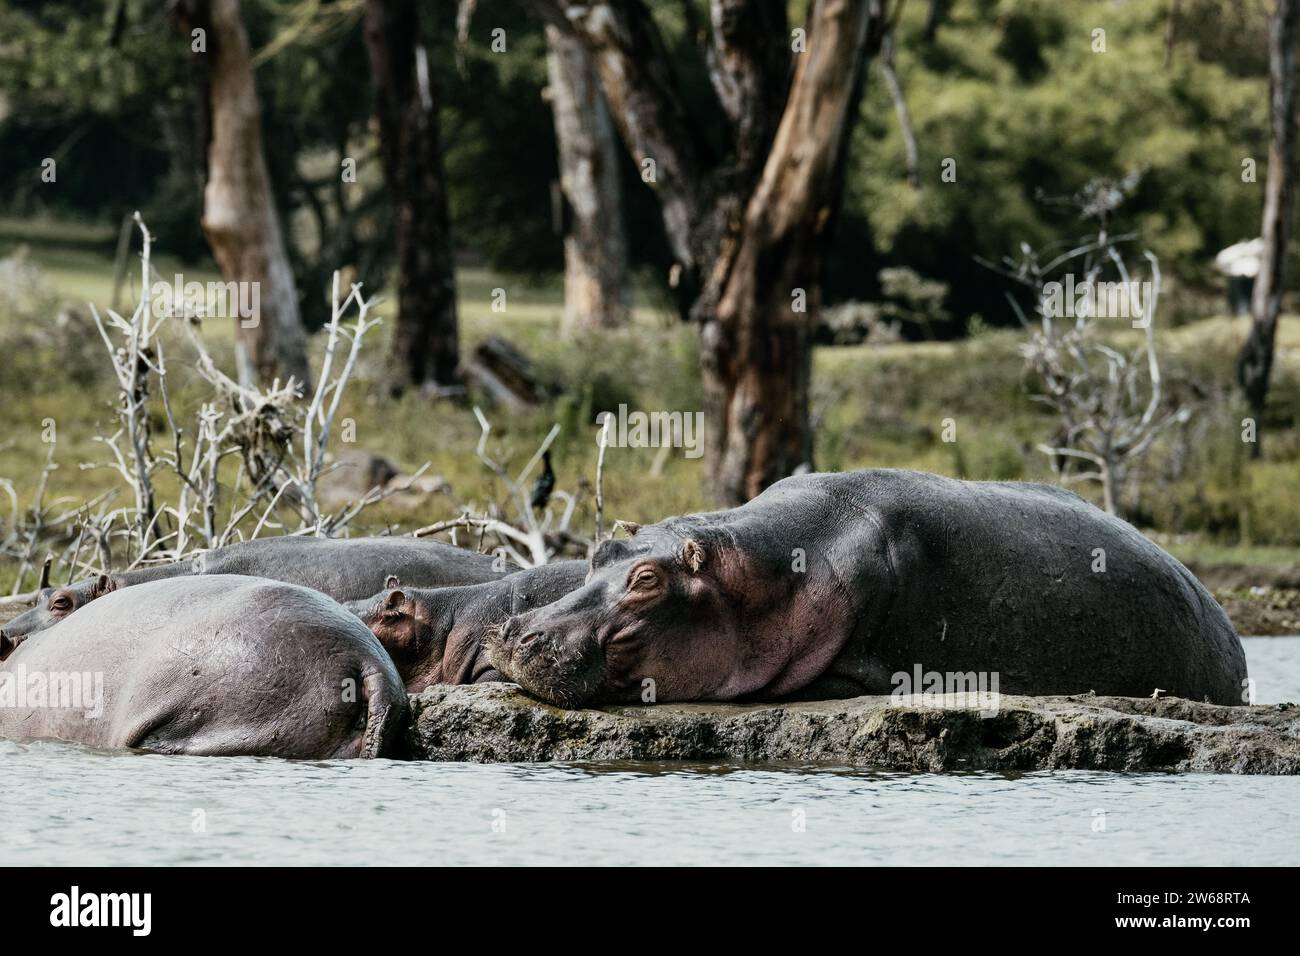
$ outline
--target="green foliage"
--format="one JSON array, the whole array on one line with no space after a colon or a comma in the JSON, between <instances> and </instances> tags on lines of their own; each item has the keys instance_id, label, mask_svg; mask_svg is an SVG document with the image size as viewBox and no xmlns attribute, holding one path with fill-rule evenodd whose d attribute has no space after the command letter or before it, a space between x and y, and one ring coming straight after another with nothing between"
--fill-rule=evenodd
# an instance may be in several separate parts
<instances>
[{"instance_id":1,"label":"green foliage","mask_svg":"<svg viewBox=\"0 0 1300 956\"><path fill-rule=\"evenodd\" d=\"M859 300L942 337L968 332L968 342L820 349L815 358L816 455L821 468L903 465L978 478L1051 479L1037 442L1047 420L1023 390L1001 282L976 261L1072 238L1075 211L1050 200L1075 195L1091 181L1142 174L1116 231L1135 231L1160 258L1175 304L1217 282L1208 265L1216 249L1257 233L1267 152L1266 0L1183 0L1172 57L1165 63L1166 0L961 0L929 44L921 36L928 3L908 4L898 30L896 59L921 150L921 188L907 186L899 125L876 64L869 71L828 268L828 300ZM489 266L458 274L466 351L484 334L500 334L520 346L558 386L558 396L533 413L494 416L494 440L519 465L554 420L565 427L555 458L564 483L593 472L595 413L624 403L641 408L690 409L702 407L695 335L642 309L633 328L574 343L557 336L561 296L545 276L561 264L550 201L555 161L541 29L516 0L482 0L460 66L454 47L454 4L421 4L421 30L442 102L442 133L454 232L462 258ZM165 4L128 0L126 26L111 46L110 5L81 0L8 0L0 9L0 176L11 186L0 199L0 211L23 217L72 215L102 227L81 242L55 235L40 253L61 293L104 301L118 217L140 207L166 253L192 261L207 256L198 221L193 95L186 46L165 21ZM243 0L255 57L268 159L309 323L319 323L329 270L347 266L372 289L383 285L393 246L371 124L372 98L359 1ZM1138 515L1157 528L1227 540L1300 544L1294 479L1300 458L1298 345L1280 345L1263 462L1248 462L1238 432L1230 364L1241 330L1213 320L1180 330L1172 342L1169 386L1185 389L1199 410L1187 438L1159 445L1139 482ZM5 472L29 479L43 452L30 425L51 413L60 420L61 491L93 494L99 475L69 466L101 455L90 439L109 414L96 376L94 332L25 273L10 272L0 293L1 406L22 426ZM348 411L379 448L411 469L429 457L465 499L492 491L472 453L479 431L469 413L383 394L377 339ZM662 476L648 477L653 453L629 448L610 457L610 514L638 520L707 506L701 463L672 458ZM722 119L680 4L653 4L686 106L708 142L721 143ZM632 264L662 290L666 259L656 203L629 161L623 168ZM488 312L488 292L496 284L511 285L508 315ZM358 159L359 183L341 187L338 163ZM58 185L40 183L40 161L58 160ZM508 52L490 50L491 30L506 29ZM941 421L956 420L958 443L940 441ZM940 162L956 159L957 182L941 182ZM1241 182L1242 159L1256 159L1256 183ZM1095 29L1105 29L1106 52L1093 52ZM383 519L409 523L410 515L380 512Z\"/></svg>"},{"instance_id":2,"label":"green foliage","mask_svg":"<svg viewBox=\"0 0 1300 956\"><path fill-rule=\"evenodd\" d=\"M985 480L1010 481L1023 479L1026 471L1025 447L1009 433L1000 429L985 427L969 441L952 442L948 447L952 450L953 462L952 472L959 477L971 480Z\"/></svg>"},{"instance_id":3,"label":"green foliage","mask_svg":"<svg viewBox=\"0 0 1300 956\"><path fill-rule=\"evenodd\" d=\"M196 250L198 204L190 175L188 200L178 207L173 187L184 171L188 140L183 121L187 110L187 68L181 43L158 44L157 33L165 28L161 5L132 4L137 20L112 46L104 4L73 0L13 0L0 8L0 178L13 185L2 201L8 211L26 214L41 210L101 216L113 221L137 208L161 213L155 218L173 253ZM167 234L163 211L182 208L187 212L186 241ZM56 182L42 182L42 163L47 157L56 161Z\"/></svg>"},{"instance_id":4,"label":"green foliage","mask_svg":"<svg viewBox=\"0 0 1300 956\"><path fill-rule=\"evenodd\" d=\"M991 329L972 341L821 348L814 353L815 456L820 469L905 467L976 479L1053 481L1046 459L1035 448L1051 418L1024 393L1016 331ZM594 478L596 413L626 402L631 409L694 410L702 408L696 333L660 313L638 307L634 326L573 342L559 335L562 300L556 288L522 288L499 276L464 270L458 277L467 349L488 334L502 335L523 351L559 392L542 406L524 414L489 408L495 455L520 468L555 421L562 425L554 466L566 491ZM1137 480L1136 519L1178 541L1300 547L1295 478L1300 471L1300 428L1280 422L1266 434L1264 462L1248 461L1228 356L1240 326L1218 318L1164 333L1167 386L1196 407L1191 426L1161 439ZM114 485L106 470L79 470L78 462L104 461L104 449L92 439L113 425L111 384L94 327L51 322L72 290L108 290L83 272L106 273L111 263L104 257L59 272L57 282L18 259L0 267L0 348L8 359L0 390L7 428L0 444L0 477L12 478L21 496L30 496L45 455L40 424L47 416L58 421L59 446L50 494L84 500ZM383 327L368 343L339 415L354 419L359 447L385 455L409 472L428 459L462 502L484 502L495 493L494 482L473 455L480 431L469 409L424 400L414 391L392 400L383 386ZM608 516L642 521L709 508L704 461L668 455L662 474L651 474L657 449L613 449L607 462ZM1300 408L1300 325L1289 315L1282 319L1273 402L1281 410ZM411 505L395 500L367 513L362 530L413 526L455 515L455 501L436 496ZM177 418L188 421L207 391L195 383L185 343L172 335L165 342ZM231 367L233 329L221 323L205 330L217 362ZM507 313L491 312L489 289L504 284L511 289ZM956 443L942 441L943 419L956 423ZM580 520L594 520L589 496ZM46 259L53 247L37 246L33 255ZM324 343L318 335L312 344L318 361Z\"/></svg>"},{"instance_id":5,"label":"green foliage","mask_svg":"<svg viewBox=\"0 0 1300 956\"><path fill-rule=\"evenodd\" d=\"M551 218L551 183L558 178L556 145L549 106L542 97L546 82L545 41L538 26L524 22L514 4L497 1L477 5L467 47L463 50L464 70L455 69L449 39L455 32L448 9L435 28L443 54L439 80L443 101L443 141L454 234L495 270L535 277L563 269L562 244ZM492 29L506 28L506 53L495 53L490 49Z\"/></svg>"},{"instance_id":6,"label":"green foliage","mask_svg":"<svg viewBox=\"0 0 1300 956\"><path fill-rule=\"evenodd\" d=\"M936 327L946 325L952 318L943 307L950 291L947 284L939 281L926 279L907 266L882 268L879 277L884 297L897 300L884 308L883 315L886 319L894 318L919 326L925 338L935 338Z\"/></svg>"},{"instance_id":7,"label":"green foliage","mask_svg":"<svg viewBox=\"0 0 1300 956\"><path fill-rule=\"evenodd\" d=\"M1230 5L1197 5L1195 29L1186 31L1167 67L1164 62L1165 0L1071 0L987 0L956 4L933 46L920 37L927 4L908 5L899 32L898 70L911 109L921 154L921 188L906 185L903 142L885 86L872 70L854 142L845 218L864 218L875 256L949 283L954 292L949 307L959 315L979 311L987 321L1005 325L1010 320L1000 284L972 261L978 255L992 260L1015 252L1023 241L1035 247L1072 235L1071 213L1045 202L1046 197L1071 196L1092 179L1142 172L1142 185L1115 229L1138 231L1172 276L1200 284L1213 279L1209 264L1218 248L1258 233L1267 144L1267 82L1262 71L1241 77L1213 58L1214 22L1236 22ZM1241 182L1241 159L1257 159L1257 184ZM943 159L956 160L956 183L940 181ZM1105 29L1105 52L1093 52L1094 29ZM871 288L835 290L869 296Z\"/></svg>"},{"instance_id":8,"label":"green foliage","mask_svg":"<svg viewBox=\"0 0 1300 956\"><path fill-rule=\"evenodd\" d=\"M1187 0L1181 5L1172 58L1165 63L1166 0L971 0L954 5L932 44L921 35L928 4L907 4L897 35L897 63L921 150L921 189L906 185L902 136L877 65L870 68L850 156L845 201L827 268L828 300L881 301L880 271L901 265L952 290L942 306L958 320L935 331L956 336L973 312L994 326L1011 322L999 282L975 262L1069 237L1071 215L1044 199L1071 195L1093 178L1144 174L1120 229L1138 230L1184 290L1216 282L1208 263L1218 248L1257 233L1267 150L1266 0ZM109 6L84 0L11 0L0 15L0 176L15 187L0 199L0 211L29 215L41 209L110 221L141 207L165 248L192 261L206 255L199 226L192 88L185 44L166 23L165 5L128 0L126 25L110 47ZM374 149L369 68L361 30L362 2L244 0L242 7L256 58L267 152L310 325L323 317L320 291L334 266L350 266L374 284L392 259L391 231ZM455 49L455 4L421 5L422 33L443 107L443 139L454 234L461 250L498 272L537 278L560 267L561 243L552 221L551 186L556 176L554 135L545 101L545 46L540 26L516 0L481 0L462 56ZM708 143L721 144L723 123L698 49L678 4L653 4L687 110ZM662 285L667 259L656 203L629 160L623 166L631 256ZM338 163L345 154L359 159L360 183L338 190ZM58 188L39 182L39 162L48 155L60 160ZM957 183L943 183L938 175L943 158L956 160ZM1241 182L1241 160L1256 159L1256 184ZM491 51L492 30L506 30L507 52ZM1095 29L1105 29L1106 52L1093 52Z\"/></svg>"},{"instance_id":9,"label":"green foliage","mask_svg":"<svg viewBox=\"0 0 1300 956\"><path fill-rule=\"evenodd\" d=\"M83 385L91 385L104 378L105 363L97 352L101 345L87 309L63 305L61 297L33 261L27 247L20 247L16 252L0 259L0 355L4 356L4 378L8 389L41 390L49 383L67 377Z\"/></svg>"}]
</instances>

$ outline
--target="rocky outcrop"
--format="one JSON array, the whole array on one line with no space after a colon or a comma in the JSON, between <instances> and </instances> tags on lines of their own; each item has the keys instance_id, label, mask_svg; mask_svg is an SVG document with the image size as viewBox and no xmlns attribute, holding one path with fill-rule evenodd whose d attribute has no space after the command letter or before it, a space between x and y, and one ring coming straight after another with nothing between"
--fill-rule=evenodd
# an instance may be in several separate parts
<instances>
[{"instance_id":1,"label":"rocky outcrop","mask_svg":"<svg viewBox=\"0 0 1300 956\"><path fill-rule=\"evenodd\" d=\"M411 755L419 759L488 762L618 760L658 760L821 763L909 771L1085 769L1116 771L1190 771L1251 774L1300 774L1300 706L1288 704L1233 708L1168 697L1156 700L1089 696L1036 698L1005 696L990 711L936 706L901 706L887 697L780 704L669 704L565 711L537 702L509 683L433 687L411 698L412 720L407 734Z\"/></svg>"}]
</instances>

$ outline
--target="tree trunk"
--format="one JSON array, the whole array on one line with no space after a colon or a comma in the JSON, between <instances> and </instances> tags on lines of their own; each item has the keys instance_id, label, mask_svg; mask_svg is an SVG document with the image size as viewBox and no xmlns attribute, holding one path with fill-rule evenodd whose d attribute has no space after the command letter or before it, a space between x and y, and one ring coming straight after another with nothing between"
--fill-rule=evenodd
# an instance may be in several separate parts
<instances>
[{"instance_id":1,"label":"tree trunk","mask_svg":"<svg viewBox=\"0 0 1300 956\"><path fill-rule=\"evenodd\" d=\"M1273 361L1276 330L1285 284L1286 254L1290 239L1294 194L1295 129L1297 88L1296 42L1300 29L1300 0L1278 0L1270 26L1270 92L1271 138L1262 225L1264 251L1253 291L1251 330L1238 359L1237 375L1256 421L1256 441L1252 448L1252 456L1261 455L1262 420Z\"/></svg>"},{"instance_id":2,"label":"tree trunk","mask_svg":"<svg viewBox=\"0 0 1300 956\"><path fill-rule=\"evenodd\" d=\"M618 169L619 147L590 54L580 40L550 24L546 27L548 82L548 94L554 117L561 185L564 201L565 298L564 329L569 332L598 327L615 327L624 323L628 314L626 252Z\"/></svg>"},{"instance_id":3,"label":"tree trunk","mask_svg":"<svg viewBox=\"0 0 1300 956\"><path fill-rule=\"evenodd\" d=\"M689 312L700 328L702 369L706 399L706 443L716 497L724 504L739 504L795 470L812 465L809 395L812 338L816 323L825 250L842 194L844 161L867 56L879 46L885 23L881 0L814 0L807 18L805 50L793 53L783 0L711 0L711 38L704 52L712 85L728 125L726 151L716 159L682 106L653 20L642 0L579 6L552 0L532 0L531 5L551 24L576 34L591 52L621 138L644 171L650 163L668 241L690 294Z\"/></svg>"},{"instance_id":4,"label":"tree trunk","mask_svg":"<svg viewBox=\"0 0 1300 956\"><path fill-rule=\"evenodd\" d=\"M702 333L702 360L711 431L706 435L714 460L715 493L724 503L737 504L755 496L772 482L814 463L809 411L812 341L820 305L820 280L830 223L840 202L844 150L857 104L872 4L818 0L809 15L808 50L799 56L786 106L757 186L748 201L740 231L724 241L712 274L721 281L710 283L696 310ZM717 306L711 307L711 288L718 288Z\"/></svg>"},{"instance_id":5,"label":"tree trunk","mask_svg":"<svg viewBox=\"0 0 1300 956\"><path fill-rule=\"evenodd\" d=\"M937 33L948 13L952 0L930 0L929 7L923 33L923 39L928 44L934 43L937 37Z\"/></svg>"},{"instance_id":6,"label":"tree trunk","mask_svg":"<svg viewBox=\"0 0 1300 956\"><path fill-rule=\"evenodd\" d=\"M187 0L176 7L177 20L187 32L203 29L205 49L192 52L200 98L201 137L206 147L206 180L203 191L202 229L226 281L252 284L258 290L259 312L253 320L238 320L237 357L241 382L290 376L310 388L305 334L300 317L297 292L274 202L262 145L261 118L246 35L238 0Z\"/></svg>"},{"instance_id":7,"label":"tree trunk","mask_svg":"<svg viewBox=\"0 0 1300 956\"><path fill-rule=\"evenodd\" d=\"M381 161L391 201L398 258L398 314L393 335L392 358L399 371L392 385L395 393L412 384L435 396L461 393L458 377L459 353L453 253L439 129L437 94L420 40L418 9L415 0L366 0L365 36L371 64Z\"/></svg>"}]
</instances>

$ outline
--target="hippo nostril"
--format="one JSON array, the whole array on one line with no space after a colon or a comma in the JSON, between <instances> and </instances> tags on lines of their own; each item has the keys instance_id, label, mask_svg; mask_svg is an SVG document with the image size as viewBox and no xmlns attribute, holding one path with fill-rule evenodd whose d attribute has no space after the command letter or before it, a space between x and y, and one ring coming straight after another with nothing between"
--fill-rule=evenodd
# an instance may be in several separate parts
<instances>
[{"instance_id":1,"label":"hippo nostril","mask_svg":"<svg viewBox=\"0 0 1300 956\"><path fill-rule=\"evenodd\" d=\"M535 639L544 636L544 632L533 631L524 635L520 640L520 645L525 645L531 642Z\"/></svg>"}]
</instances>

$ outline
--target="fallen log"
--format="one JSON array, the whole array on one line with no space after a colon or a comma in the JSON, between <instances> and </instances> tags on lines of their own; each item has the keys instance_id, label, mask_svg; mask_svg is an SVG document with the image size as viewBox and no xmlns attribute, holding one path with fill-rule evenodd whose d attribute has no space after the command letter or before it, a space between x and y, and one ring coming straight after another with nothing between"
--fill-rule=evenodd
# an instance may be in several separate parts
<instances>
[{"instance_id":1,"label":"fallen log","mask_svg":"<svg viewBox=\"0 0 1300 956\"><path fill-rule=\"evenodd\" d=\"M497 336L489 336L477 345L468 361L464 364L463 375L490 395L494 401L506 407L519 410L535 407L545 398L546 387L538 378L530 360L510 343Z\"/></svg>"}]
</instances>

